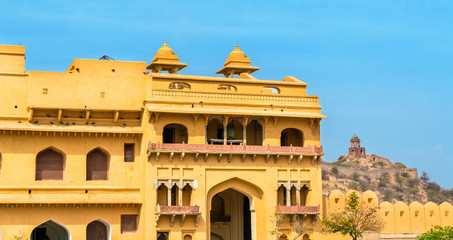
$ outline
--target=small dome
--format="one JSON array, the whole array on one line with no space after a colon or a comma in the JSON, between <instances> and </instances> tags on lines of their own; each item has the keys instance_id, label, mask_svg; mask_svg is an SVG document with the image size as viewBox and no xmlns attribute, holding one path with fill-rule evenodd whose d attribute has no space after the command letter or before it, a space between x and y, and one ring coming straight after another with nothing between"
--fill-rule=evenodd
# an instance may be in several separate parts
<instances>
[{"instance_id":1,"label":"small dome","mask_svg":"<svg viewBox=\"0 0 453 240\"><path fill-rule=\"evenodd\" d=\"M245 54L238 46L238 44L236 44L236 46L225 61L225 64L227 64L230 62L237 62L235 63L241 62L250 64L250 60Z\"/></svg>"},{"instance_id":2,"label":"small dome","mask_svg":"<svg viewBox=\"0 0 453 240\"><path fill-rule=\"evenodd\" d=\"M157 52L153 59L153 61L155 61L159 58L179 58L167 44L165 39L163 46L157 51Z\"/></svg>"},{"instance_id":3,"label":"small dome","mask_svg":"<svg viewBox=\"0 0 453 240\"><path fill-rule=\"evenodd\" d=\"M162 47L158 50L151 63L147 68L148 69L152 70L153 73L159 73L162 71L167 71L170 73L176 74L177 72L187 66L188 65L184 63L180 63L179 60L178 55L175 54L172 49L168 46L166 41L164 41L164 43Z\"/></svg>"},{"instance_id":4,"label":"small dome","mask_svg":"<svg viewBox=\"0 0 453 240\"><path fill-rule=\"evenodd\" d=\"M216 72L216 74L224 74L225 77L233 77L235 73L236 74L241 75L239 74L245 73L250 74L260 69L257 67L250 66L251 61L250 60L241 49L239 49L238 45L236 42L236 46L225 61L224 67Z\"/></svg>"}]
</instances>

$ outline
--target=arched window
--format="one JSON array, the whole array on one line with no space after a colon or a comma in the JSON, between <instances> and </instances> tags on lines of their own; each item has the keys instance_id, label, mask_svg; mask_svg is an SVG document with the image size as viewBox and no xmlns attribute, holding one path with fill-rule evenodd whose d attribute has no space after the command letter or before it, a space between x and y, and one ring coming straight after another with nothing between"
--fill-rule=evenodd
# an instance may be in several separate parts
<instances>
[{"instance_id":1,"label":"arched window","mask_svg":"<svg viewBox=\"0 0 453 240\"><path fill-rule=\"evenodd\" d=\"M185 235L184 238L184 240L192 240L192 236L190 235Z\"/></svg>"},{"instance_id":2,"label":"arched window","mask_svg":"<svg viewBox=\"0 0 453 240\"><path fill-rule=\"evenodd\" d=\"M162 206L167 206L168 204L168 198L167 200L168 194L168 189L163 182L158 188L157 191L157 203Z\"/></svg>"},{"instance_id":3,"label":"arched window","mask_svg":"<svg viewBox=\"0 0 453 240\"><path fill-rule=\"evenodd\" d=\"M107 223L101 220L96 220L91 222L87 225L86 232L86 240L109 240L110 238L110 228L107 224Z\"/></svg>"},{"instance_id":4,"label":"arched window","mask_svg":"<svg viewBox=\"0 0 453 240\"><path fill-rule=\"evenodd\" d=\"M309 188L305 185L301 188L300 193L300 202L301 200L300 205L302 206L306 206L308 201L307 202L308 198Z\"/></svg>"},{"instance_id":5,"label":"arched window","mask_svg":"<svg viewBox=\"0 0 453 240\"><path fill-rule=\"evenodd\" d=\"M218 86L218 90L222 91L237 92L237 88L235 86L231 85L228 85L222 84Z\"/></svg>"},{"instance_id":6,"label":"arched window","mask_svg":"<svg viewBox=\"0 0 453 240\"><path fill-rule=\"evenodd\" d=\"M303 135L301 131L297 129L293 128L286 128L288 129L284 129L281 133L281 146L303 146Z\"/></svg>"},{"instance_id":7,"label":"arched window","mask_svg":"<svg viewBox=\"0 0 453 240\"><path fill-rule=\"evenodd\" d=\"M86 164L86 179L87 181L96 180L108 180L109 160L109 156L103 151L98 148L96 148L88 153L87 155Z\"/></svg>"},{"instance_id":8,"label":"arched window","mask_svg":"<svg viewBox=\"0 0 453 240\"><path fill-rule=\"evenodd\" d=\"M169 85L169 89L184 90L191 90L191 86L189 84L181 82L174 82Z\"/></svg>"},{"instance_id":9,"label":"arched window","mask_svg":"<svg viewBox=\"0 0 453 240\"><path fill-rule=\"evenodd\" d=\"M280 186L277 191L277 205L280 206L285 206L286 204L286 187L284 185L280 185Z\"/></svg>"},{"instance_id":10,"label":"arched window","mask_svg":"<svg viewBox=\"0 0 453 240\"><path fill-rule=\"evenodd\" d=\"M184 126L180 124L169 124L164 127L163 132L163 143L187 143L188 141L188 135L187 128Z\"/></svg>"},{"instance_id":11,"label":"arched window","mask_svg":"<svg viewBox=\"0 0 453 240\"><path fill-rule=\"evenodd\" d=\"M280 89L273 87L264 87L261 91L261 93L270 94L278 94L280 93Z\"/></svg>"},{"instance_id":12,"label":"arched window","mask_svg":"<svg viewBox=\"0 0 453 240\"><path fill-rule=\"evenodd\" d=\"M303 240L310 240L309 236L310 235L306 234L303 236Z\"/></svg>"},{"instance_id":13,"label":"arched window","mask_svg":"<svg viewBox=\"0 0 453 240\"><path fill-rule=\"evenodd\" d=\"M187 184L183 187L182 192L182 202L183 206L191 206L191 197L193 189L192 188L189 184Z\"/></svg>"},{"instance_id":14,"label":"arched window","mask_svg":"<svg viewBox=\"0 0 453 240\"><path fill-rule=\"evenodd\" d=\"M279 238L279 240L288 240L287 236L284 234L282 234Z\"/></svg>"},{"instance_id":15,"label":"arched window","mask_svg":"<svg viewBox=\"0 0 453 240\"><path fill-rule=\"evenodd\" d=\"M171 189L171 206L177 206L179 201L180 196L179 195L179 187L175 184Z\"/></svg>"},{"instance_id":16,"label":"arched window","mask_svg":"<svg viewBox=\"0 0 453 240\"><path fill-rule=\"evenodd\" d=\"M36 157L36 168L35 179L36 181L55 180L63 180L64 167L64 163L65 159L64 155L58 152L51 148L48 148L38 153Z\"/></svg>"}]
</instances>

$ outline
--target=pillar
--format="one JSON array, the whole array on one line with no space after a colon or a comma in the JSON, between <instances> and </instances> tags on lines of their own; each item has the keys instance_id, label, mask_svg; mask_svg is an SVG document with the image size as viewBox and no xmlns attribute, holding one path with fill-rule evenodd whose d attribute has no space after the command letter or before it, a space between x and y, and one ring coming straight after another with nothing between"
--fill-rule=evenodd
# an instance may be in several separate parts
<instances>
[{"instance_id":1,"label":"pillar","mask_svg":"<svg viewBox=\"0 0 453 240\"><path fill-rule=\"evenodd\" d=\"M296 206L300 206L301 205L300 202L301 204L300 193L300 188L298 188L300 187L296 188Z\"/></svg>"},{"instance_id":2,"label":"pillar","mask_svg":"<svg viewBox=\"0 0 453 240\"><path fill-rule=\"evenodd\" d=\"M228 117L224 117L223 126L223 144L226 145L227 143L227 129L228 121Z\"/></svg>"},{"instance_id":3,"label":"pillar","mask_svg":"<svg viewBox=\"0 0 453 240\"><path fill-rule=\"evenodd\" d=\"M246 141L247 137L246 135L247 131L247 121L249 120L245 119L243 121L243 144L246 145L247 143L247 139Z\"/></svg>"},{"instance_id":4,"label":"pillar","mask_svg":"<svg viewBox=\"0 0 453 240\"><path fill-rule=\"evenodd\" d=\"M286 206L291 206L291 196L290 192L291 194L291 189L289 183L287 188L286 186Z\"/></svg>"},{"instance_id":5,"label":"pillar","mask_svg":"<svg viewBox=\"0 0 453 240\"><path fill-rule=\"evenodd\" d=\"M171 184L167 184L170 186L167 186L167 205L170 206L171 206L171 188L172 190Z\"/></svg>"},{"instance_id":6,"label":"pillar","mask_svg":"<svg viewBox=\"0 0 453 240\"><path fill-rule=\"evenodd\" d=\"M178 206L182 206L183 201L182 200L183 195L182 192L182 188L178 187Z\"/></svg>"}]
</instances>

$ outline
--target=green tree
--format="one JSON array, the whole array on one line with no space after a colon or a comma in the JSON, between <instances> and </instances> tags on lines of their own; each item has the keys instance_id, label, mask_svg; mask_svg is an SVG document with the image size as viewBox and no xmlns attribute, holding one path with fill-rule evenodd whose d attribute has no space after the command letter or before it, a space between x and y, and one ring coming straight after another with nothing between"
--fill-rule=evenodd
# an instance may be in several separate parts
<instances>
[{"instance_id":1,"label":"green tree","mask_svg":"<svg viewBox=\"0 0 453 240\"><path fill-rule=\"evenodd\" d=\"M424 233L417 237L419 238L416 239L421 240L442 240L453 239L453 227L449 226L442 227L440 226L435 226L429 231Z\"/></svg>"},{"instance_id":2,"label":"green tree","mask_svg":"<svg viewBox=\"0 0 453 240\"><path fill-rule=\"evenodd\" d=\"M322 228L323 232L330 232L335 233L339 232L343 235L350 235L353 240L356 240L363 237L363 233L368 231L372 231L376 232L381 230L384 225L383 221L379 218L378 209L377 207L373 207L362 204L359 200L359 197L355 191L347 198L347 205L344 210L338 211L332 213L327 217L322 220Z\"/></svg>"}]
</instances>

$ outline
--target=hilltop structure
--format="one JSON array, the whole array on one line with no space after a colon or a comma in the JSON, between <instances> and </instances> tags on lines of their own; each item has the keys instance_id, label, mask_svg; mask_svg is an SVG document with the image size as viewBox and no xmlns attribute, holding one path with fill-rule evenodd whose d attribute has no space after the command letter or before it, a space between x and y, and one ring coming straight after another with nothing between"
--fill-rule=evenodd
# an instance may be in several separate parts
<instances>
[{"instance_id":1,"label":"hilltop structure","mask_svg":"<svg viewBox=\"0 0 453 240\"><path fill-rule=\"evenodd\" d=\"M326 116L321 114L317 96L306 95L307 84L293 77L286 77L281 81L257 80L250 74L260 68L251 66L250 60L238 46L229 55L222 69L217 72L225 77L181 75L179 71L186 66L166 43L157 52L151 63L118 61L105 56L99 60L75 59L65 72L25 71L25 48L21 46L0 45L0 234L5 240L21 234L33 240L48 238L55 240L84 239L156 239L161 240L192 239L255 240L276 238L272 234L276 213L285 215L290 219L302 221L309 227L302 239L319 239L321 226L318 217L322 213L321 164L323 153L320 141L320 120ZM291 229L290 220L277 227L282 234L280 239L289 239L295 234Z\"/></svg>"},{"instance_id":2,"label":"hilltop structure","mask_svg":"<svg viewBox=\"0 0 453 240\"><path fill-rule=\"evenodd\" d=\"M351 146L349 149L349 155L346 157L354 159L365 158L366 156L365 148L360 146L360 139L354 133L354 135L350 141L351 142Z\"/></svg>"}]
</instances>

